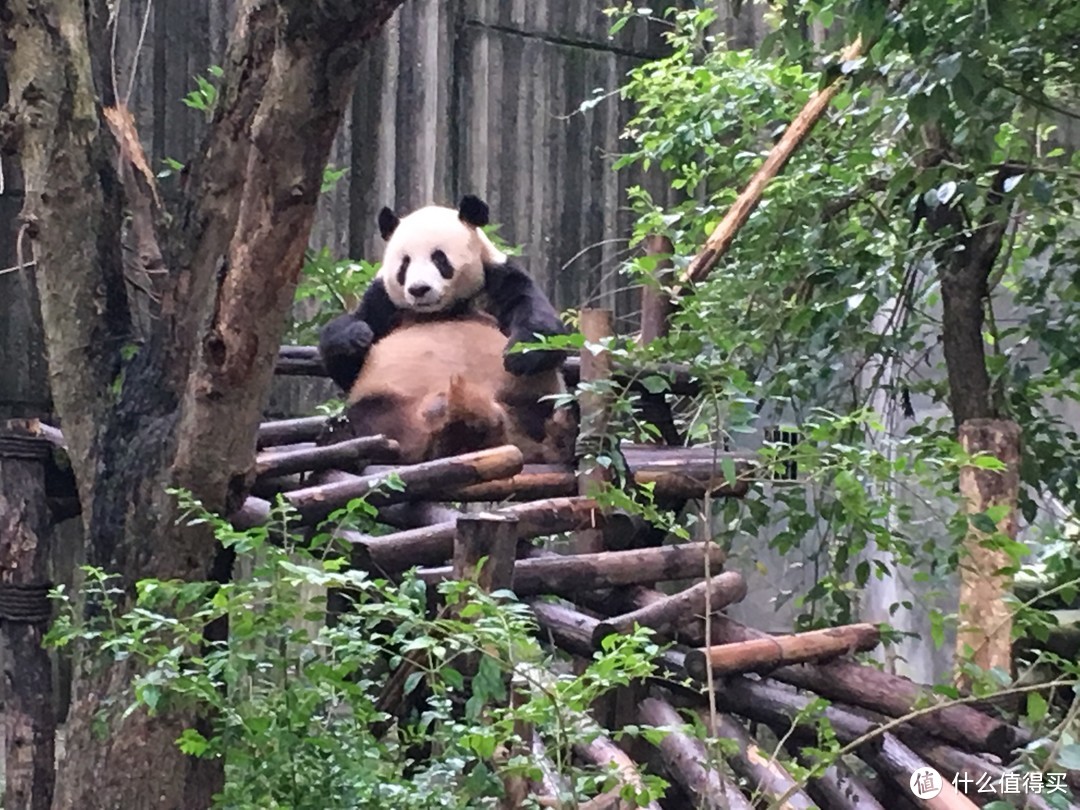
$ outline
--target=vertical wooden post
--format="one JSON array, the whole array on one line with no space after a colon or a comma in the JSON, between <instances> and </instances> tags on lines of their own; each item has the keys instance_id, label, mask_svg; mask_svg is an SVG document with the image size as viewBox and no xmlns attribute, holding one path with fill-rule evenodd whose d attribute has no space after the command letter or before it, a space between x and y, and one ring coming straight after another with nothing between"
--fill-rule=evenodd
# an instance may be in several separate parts
<instances>
[{"instance_id":1,"label":"vertical wooden post","mask_svg":"<svg viewBox=\"0 0 1080 810\"><path fill-rule=\"evenodd\" d=\"M580 313L580 327L587 345L581 349L580 383L584 384L599 383L603 386L610 380L612 367L610 354L606 349L595 353L591 349L614 334L612 310L584 308ZM578 457L593 453L603 452L607 441L610 392L604 387L599 390L583 390L579 398L581 416L578 443ZM596 466L580 473L578 479L579 495L592 495L595 489L611 480L610 472L602 467ZM603 533L597 529L585 529L575 533L572 545L574 553L589 553L603 550Z\"/></svg>"},{"instance_id":2,"label":"vertical wooden post","mask_svg":"<svg viewBox=\"0 0 1080 810\"><path fill-rule=\"evenodd\" d=\"M653 234L645 239L644 248L646 255L667 257L658 260L655 271L657 286L646 284L641 287L641 329L639 343L644 344L665 336L669 333L672 304L664 285L673 278L673 263L671 257L674 251L673 243L667 237Z\"/></svg>"},{"instance_id":3,"label":"vertical wooden post","mask_svg":"<svg viewBox=\"0 0 1080 810\"><path fill-rule=\"evenodd\" d=\"M3 682L0 686L0 698L4 707L4 727L6 750L6 782L3 806L15 810L48 810L53 802L55 711L52 698L52 671L49 657L41 643L52 616L46 566L51 520L46 503L45 462L51 451L51 444L34 430L35 422L11 422L0 428L0 641L5 649Z\"/></svg>"},{"instance_id":4,"label":"vertical wooden post","mask_svg":"<svg viewBox=\"0 0 1080 810\"><path fill-rule=\"evenodd\" d=\"M672 301L665 287L674 277L672 255L675 249L670 239L661 235L651 235L645 241L645 254L666 257L659 260L655 271L657 286L646 284L641 287L641 327L638 345L645 345L654 340L666 337L670 329L670 317L673 311ZM653 425L659 430L661 442L671 445L681 445L683 441L675 424L670 404L664 394L644 391L640 395L640 410L643 421Z\"/></svg>"},{"instance_id":5,"label":"vertical wooden post","mask_svg":"<svg viewBox=\"0 0 1080 810\"><path fill-rule=\"evenodd\" d=\"M457 517L452 563L454 580L474 580L483 591L490 592L511 587L516 554L518 518L514 515L490 513L469 513ZM481 568L480 561L487 558Z\"/></svg>"},{"instance_id":6,"label":"vertical wooden post","mask_svg":"<svg viewBox=\"0 0 1080 810\"><path fill-rule=\"evenodd\" d=\"M1012 562L1007 552L985 547L986 534L971 526L964 541L960 565L961 577L957 655L984 669L999 668L1012 673L1012 615L1004 598L1012 586L1011 576L995 573ZM1017 530L1016 512L1019 488L1020 429L1015 422L990 419L970 419L961 424L958 433L961 446L969 454L988 453L1002 462L1007 469L998 471L966 466L961 470L959 480L960 492L966 500L968 514L978 514L996 506L1007 506L1007 513L997 522L997 530L1011 539L1015 539ZM969 678L957 677L957 684L963 687L970 686Z\"/></svg>"}]
</instances>

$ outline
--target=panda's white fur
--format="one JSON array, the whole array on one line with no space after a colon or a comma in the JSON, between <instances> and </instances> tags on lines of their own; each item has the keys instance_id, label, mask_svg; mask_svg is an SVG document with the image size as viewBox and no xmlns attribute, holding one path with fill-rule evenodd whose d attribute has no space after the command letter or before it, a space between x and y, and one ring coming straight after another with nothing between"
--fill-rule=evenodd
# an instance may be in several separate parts
<instances>
[{"instance_id":1,"label":"panda's white fur","mask_svg":"<svg viewBox=\"0 0 1080 810\"><path fill-rule=\"evenodd\" d=\"M382 265L377 276L383 281L387 294L394 305L402 309L425 313L442 312L460 302L475 298L484 289L485 279L484 265L504 265L507 261L506 255L495 247L482 229L464 221L456 209L433 205L418 209L398 221L385 247Z\"/></svg>"}]
</instances>

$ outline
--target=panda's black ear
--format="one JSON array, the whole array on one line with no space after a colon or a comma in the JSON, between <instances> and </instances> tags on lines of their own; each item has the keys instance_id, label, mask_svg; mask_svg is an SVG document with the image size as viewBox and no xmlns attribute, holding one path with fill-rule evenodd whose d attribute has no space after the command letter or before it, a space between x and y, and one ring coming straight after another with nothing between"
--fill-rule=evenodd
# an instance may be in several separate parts
<instances>
[{"instance_id":1,"label":"panda's black ear","mask_svg":"<svg viewBox=\"0 0 1080 810\"><path fill-rule=\"evenodd\" d=\"M486 226L489 222L489 209L487 204L476 196L468 195L462 198L459 207L459 218L465 223L477 227L481 227Z\"/></svg>"},{"instance_id":2,"label":"panda's black ear","mask_svg":"<svg viewBox=\"0 0 1080 810\"><path fill-rule=\"evenodd\" d=\"M388 240L399 224L399 218L390 208L384 207L379 213L377 218L379 230L384 240Z\"/></svg>"}]
</instances>

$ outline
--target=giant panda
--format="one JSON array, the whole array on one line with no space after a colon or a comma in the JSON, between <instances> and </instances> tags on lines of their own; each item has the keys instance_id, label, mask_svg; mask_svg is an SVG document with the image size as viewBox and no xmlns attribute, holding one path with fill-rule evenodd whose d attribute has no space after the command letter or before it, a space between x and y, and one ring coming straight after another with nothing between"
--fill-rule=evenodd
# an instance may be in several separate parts
<instances>
[{"instance_id":1,"label":"giant panda","mask_svg":"<svg viewBox=\"0 0 1080 810\"><path fill-rule=\"evenodd\" d=\"M328 375L347 392L361 371L371 347L391 333L407 314L411 321L426 318L442 318L487 311L505 337L503 367L513 375L526 376L550 371L560 365L566 353L556 350L510 352L515 343L535 341L535 335L550 336L568 332L554 308L529 275L509 261L506 255L497 249L481 229L490 222L488 205L475 196L464 196L457 210L435 205L423 207L401 218L387 207L378 214L378 226L386 244L381 267L355 312L342 315L327 324L320 334L319 351Z\"/></svg>"},{"instance_id":2,"label":"giant panda","mask_svg":"<svg viewBox=\"0 0 1080 810\"><path fill-rule=\"evenodd\" d=\"M410 464L506 444L519 446L526 463L555 463L572 461L577 424L571 408L557 407L550 398L566 391L560 368L551 368L528 375L513 375L506 370L503 355L506 339L495 320L481 312L433 319L407 318L404 323L371 347L363 367L349 391L347 417L354 436L384 435L399 442L402 462Z\"/></svg>"}]
</instances>

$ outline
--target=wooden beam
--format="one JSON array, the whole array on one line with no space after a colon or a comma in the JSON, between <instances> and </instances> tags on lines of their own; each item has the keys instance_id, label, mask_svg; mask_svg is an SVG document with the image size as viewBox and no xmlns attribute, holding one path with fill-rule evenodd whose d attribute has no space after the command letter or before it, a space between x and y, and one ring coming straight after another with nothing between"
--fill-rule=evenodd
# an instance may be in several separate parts
<instances>
[{"instance_id":1,"label":"wooden beam","mask_svg":"<svg viewBox=\"0 0 1080 810\"><path fill-rule=\"evenodd\" d=\"M386 462L398 458L400 450L397 442L380 435L351 439L324 446L300 446L287 450L274 449L259 453L256 458L256 477L267 478L336 468L345 469L356 469L373 461Z\"/></svg>"},{"instance_id":2,"label":"wooden beam","mask_svg":"<svg viewBox=\"0 0 1080 810\"><path fill-rule=\"evenodd\" d=\"M552 555L516 561L512 588L519 597L547 594L563 595L570 598L583 589L592 590L647 582L693 578L701 574L707 553L712 568L719 569L725 558L724 552L714 543L687 543L682 545L573 555ZM416 575L430 586L452 577L454 573L450 567L420 569Z\"/></svg>"},{"instance_id":3,"label":"wooden beam","mask_svg":"<svg viewBox=\"0 0 1080 810\"><path fill-rule=\"evenodd\" d=\"M668 733L656 744L667 771L689 795L694 802L693 806L705 810L752 810L753 806L732 782L717 769L707 765L710 759L701 740L679 729L688 724L668 702L653 697L643 700L639 709L642 722L650 726L667 729Z\"/></svg>"},{"instance_id":4,"label":"wooden beam","mask_svg":"<svg viewBox=\"0 0 1080 810\"><path fill-rule=\"evenodd\" d=\"M748 590L743 576L735 571L728 571L635 610L599 622L596 628L596 636L593 641L597 645L608 635L631 632L635 625L648 626L663 635L669 635L674 628L688 617L703 615L707 602L715 612L744 599Z\"/></svg>"},{"instance_id":5,"label":"wooden beam","mask_svg":"<svg viewBox=\"0 0 1080 810\"><path fill-rule=\"evenodd\" d=\"M777 800L784 799L778 806L787 810L813 810L818 806L800 787L788 771L756 742L738 721L724 713L718 713L711 719L707 711L701 711L700 715L713 737L733 741L736 746L736 752L726 758L735 773L742 778L751 795L767 806L776 806Z\"/></svg>"},{"instance_id":6,"label":"wooden beam","mask_svg":"<svg viewBox=\"0 0 1080 810\"><path fill-rule=\"evenodd\" d=\"M354 566L390 575L415 566L436 566L452 556L458 517L454 519L428 526L380 536L365 536L350 532L341 534L354 547ZM496 510L496 514L513 516L518 520L517 531L518 539L529 539L589 527L604 527L605 521L594 500L585 498L554 498L511 506Z\"/></svg>"},{"instance_id":7,"label":"wooden beam","mask_svg":"<svg viewBox=\"0 0 1080 810\"><path fill-rule=\"evenodd\" d=\"M314 441L326 427L328 421L327 417L317 416L264 422L259 426L257 436L257 448L261 449L270 446Z\"/></svg>"},{"instance_id":8,"label":"wooden beam","mask_svg":"<svg viewBox=\"0 0 1080 810\"><path fill-rule=\"evenodd\" d=\"M856 624L806 632L717 645L689 651L686 657L686 668L691 677L704 682L709 668L718 675L768 670L776 667L813 661L871 649L880 642L880 629L874 624Z\"/></svg>"},{"instance_id":9,"label":"wooden beam","mask_svg":"<svg viewBox=\"0 0 1080 810\"><path fill-rule=\"evenodd\" d=\"M291 491L284 494L284 499L299 512L302 521L307 524L316 523L354 499L366 497L376 505L386 504L419 498L428 500L432 494L482 481L509 477L521 470L523 463L521 451L516 447L507 445L486 450L393 469L405 490L386 488L387 474L352 476L330 483ZM235 526L242 528L264 524L270 517L270 503L250 496L241 509L230 518Z\"/></svg>"}]
</instances>

